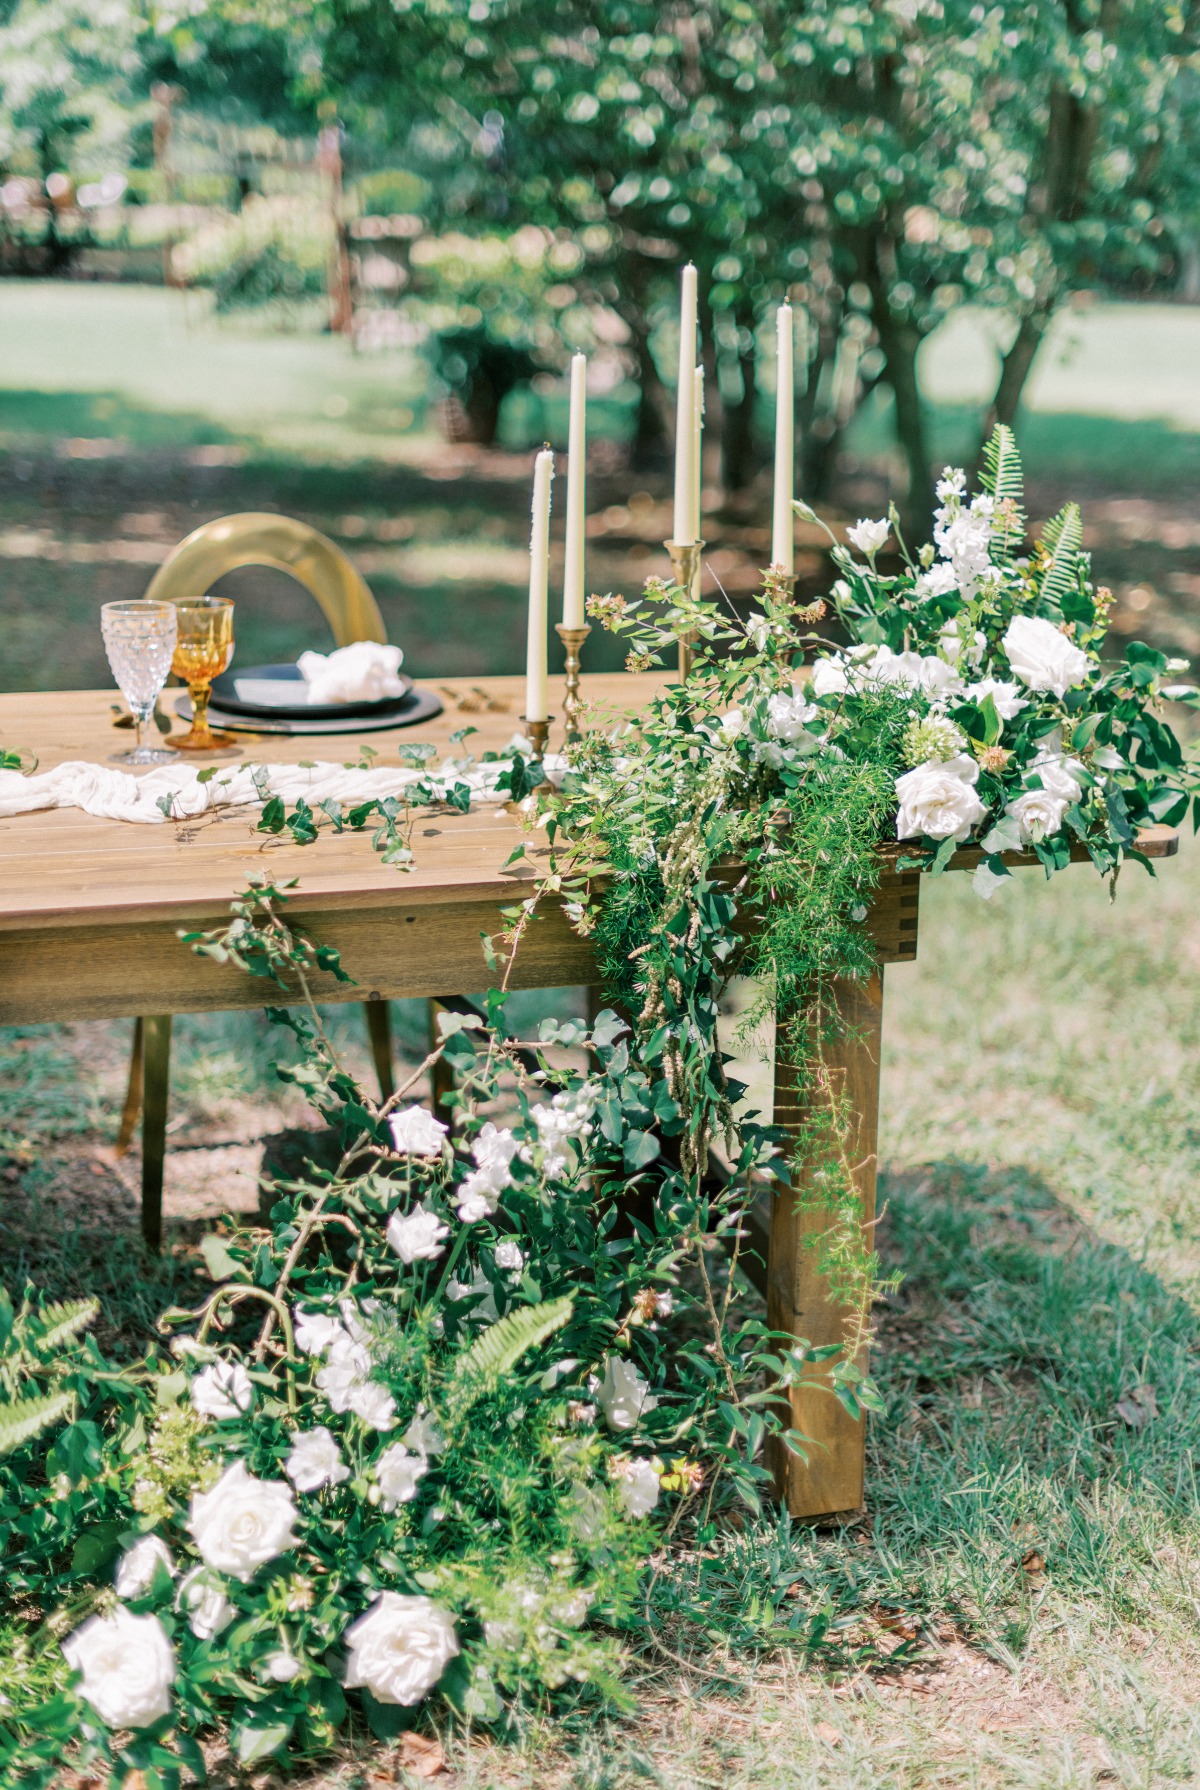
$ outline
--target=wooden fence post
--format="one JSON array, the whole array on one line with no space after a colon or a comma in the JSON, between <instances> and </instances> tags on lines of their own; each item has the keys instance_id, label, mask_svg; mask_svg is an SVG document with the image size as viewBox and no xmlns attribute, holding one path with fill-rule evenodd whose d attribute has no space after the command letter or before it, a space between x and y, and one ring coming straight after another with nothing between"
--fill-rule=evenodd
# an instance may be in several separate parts
<instances>
[{"instance_id":1,"label":"wooden fence post","mask_svg":"<svg viewBox=\"0 0 1200 1790\"><path fill-rule=\"evenodd\" d=\"M810 1375L810 1383L788 1390L792 1427L808 1439L806 1463L776 1443L773 1462L778 1493L794 1516L810 1518L857 1511L864 1502L865 1420L852 1419L829 1390ZM825 1048L834 1088L845 1100L854 1120L849 1145L864 1226L874 1224L884 972L880 968L867 981L839 981L833 993L845 1034ZM827 1281L817 1270L817 1253L812 1241L829 1223L822 1212L797 1210L804 1184L781 1190L773 1197L768 1270L768 1321L772 1329L821 1345L845 1341L853 1315L831 1296ZM795 1133L801 1126L804 1110L797 1089L795 1068L777 1053L775 1069L775 1123ZM866 1346L859 1351L859 1365L866 1367Z\"/></svg>"}]
</instances>

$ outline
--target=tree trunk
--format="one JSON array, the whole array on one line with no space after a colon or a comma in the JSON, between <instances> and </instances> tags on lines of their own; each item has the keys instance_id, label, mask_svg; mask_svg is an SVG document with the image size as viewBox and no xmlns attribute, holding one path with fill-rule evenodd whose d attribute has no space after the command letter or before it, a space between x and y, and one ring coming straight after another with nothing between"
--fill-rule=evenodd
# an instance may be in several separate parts
<instances>
[{"instance_id":1,"label":"tree trunk","mask_svg":"<svg viewBox=\"0 0 1200 1790\"><path fill-rule=\"evenodd\" d=\"M651 351L648 332L642 319L625 315L630 326L636 358L639 393L635 431L630 453L631 468L641 471L661 469L670 459L670 442L665 420L665 390Z\"/></svg>"},{"instance_id":2,"label":"tree trunk","mask_svg":"<svg viewBox=\"0 0 1200 1790\"><path fill-rule=\"evenodd\" d=\"M917 355L921 337L913 321L898 317L890 310L884 281L876 279L873 283L874 316L886 362L885 378L894 393L896 434L908 471L908 492L903 508L905 524L911 538L924 541L930 528L934 496L924 412L917 377Z\"/></svg>"},{"instance_id":3,"label":"tree trunk","mask_svg":"<svg viewBox=\"0 0 1200 1790\"><path fill-rule=\"evenodd\" d=\"M976 470L981 463L983 447L998 424L1013 426L1025 386L1052 314L1046 309L1022 317L1016 336L1002 361L1001 374L994 397L985 418L975 464Z\"/></svg>"}]
</instances>

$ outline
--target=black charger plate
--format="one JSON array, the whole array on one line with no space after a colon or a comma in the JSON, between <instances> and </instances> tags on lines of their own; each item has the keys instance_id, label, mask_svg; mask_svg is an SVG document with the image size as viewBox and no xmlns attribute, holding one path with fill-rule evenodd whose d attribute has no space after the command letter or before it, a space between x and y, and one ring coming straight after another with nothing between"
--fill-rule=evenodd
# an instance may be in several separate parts
<instances>
[{"instance_id":1,"label":"black charger plate","mask_svg":"<svg viewBox=\"0 0 1200 1790\"><path fill-rule=\"evenodd\" d=\"M212 703L224 716L271 721L339 721L354 718L381 720L402 713L406 704L411 706L413 683L404 673L398 674L405 687L402 695L373 700L363 700L334 704L310 704L305 700L306 684L295 662L229 669L213 680ZM252 680L281 685L281 702L239 698L237 686Z\"/></svg>"}]
</instances>

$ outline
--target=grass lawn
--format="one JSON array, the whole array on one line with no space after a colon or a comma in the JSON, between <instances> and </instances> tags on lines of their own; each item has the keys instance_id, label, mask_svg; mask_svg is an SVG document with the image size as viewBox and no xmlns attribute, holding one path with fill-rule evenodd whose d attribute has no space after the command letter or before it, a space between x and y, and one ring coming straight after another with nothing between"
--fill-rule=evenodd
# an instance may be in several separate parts
<instances>
[{"instance_id":1,"label":"grass lawn","mask_svg":"<svg viewBox=\"0 0 1200 1790\"><path fill-rule=\"evenodd\" d=\"M985 907L956 876L925 888L919 961L887 971L880 1245L904 1279L877 1310L877 1368L887 1410L870 1428L869 1513L855 1526L814 1532L773 1518L730 1527L719 1547L678 1564L652 1594L656 1642L631 1667L637 1714L532 1730L518 1750L447 1740L448 1786L575 1790L876 1790L876 1786L1073 1790L1102 1783L1143 1790L1193 1781L1200 1749L1200 1074L1200 851L1189 843L1153 880L1135 867L1124 871L1115 902L1083 866L1047 885L1028 872ZM519 660L526 459L453 454L425 434L394 435L385 412L421 404L410 368L350 361L337 343L182 329L167 295L19 286L0 284L0 612L5 630L0 687L58 687L102 677L94 605L141 589L164 546L206 515L271 504L317 519L359 556L417 670L514 669ZM257 1015L209 1015L179 1022L166 1197L172 1249L150 1265L137 1244L137 1161L112 1159L128 1024L0 1030L0 1279L66 1292L93 1285L104 1299L103 1342L134 1341L194 1280L196 1239L223 1209L254 1209L259 1175L295 1161L313 1118L271 1069L286 1047ZM1174 362L1177 408L1099 411L1113 339L1100 331L1092 373L1030 424L1036 499L1049 507L1080 474L1089 489L1097 570L1118 588L1127 624L1200 651L1200 505L1188 483L1197 458L1200 356L1184 364L1182 312L1127 316L1122 337L1157 405L1156 342ZM629 502L627 480L598 471L596 563L626 579L650 568L666 487ZM262 656L320 640L305 599L265 578L244 587L243 652ZM363 1751L319 1781L363 1787L407 1781L395 1757ZM959 384L935 385L940 431L962 427L974 346L958 342ZM402 1053L420 1059L425 1012L413 1002L396 1013ZM361 1014L346 1007L331 1020L365 1075ZM755 556L731 521L725 551Z\"/></svg>"}]
</instances>

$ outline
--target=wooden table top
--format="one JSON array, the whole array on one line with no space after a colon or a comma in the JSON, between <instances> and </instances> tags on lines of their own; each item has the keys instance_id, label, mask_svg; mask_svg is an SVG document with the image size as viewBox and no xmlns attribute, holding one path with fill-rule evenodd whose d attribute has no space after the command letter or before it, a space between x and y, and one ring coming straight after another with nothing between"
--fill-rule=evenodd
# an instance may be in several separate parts
<instances>
[{"instance_id":1,"label":"wooden table top","mask_svg":"<svg viewBox=\"0 0 1200 1790\"><path fill-rule=\"evenodd\" d=\"M309 845L257 832L258 808L220 809L197 820L156 825L107 820L65 808L0 819L0 931L226 913L230 899L253 874L269 873L277 882L298 877L306 911L506 899L535 873L530 865L503 866L522 834L517 820L495 805L482 805L465 814L418 814L412 839L416 863L408 872L385 866L371 845L371 829L337 834L327 828ZM400 746L419 739L449 753L451 733L470 725L477 729L467 744L475 754L502 749L520 727L525 685L521 677L427 680L446 704L441 716L409 729L326 736L239 735L242 756L187 754L184 763L353 762L364 744L375 749L379 766L396 765ZM103 763L131 746L132 733L112 727L115 690L0 694L0 746L36 753L41 771L75 758ZM584 675L584 694L597 725L643 708L663 680L662 673ZM562 714L562 681L551 679L550 712ZM552 726L551 750L561 745L561 720Z\"/></svg>"}]
</instances>

